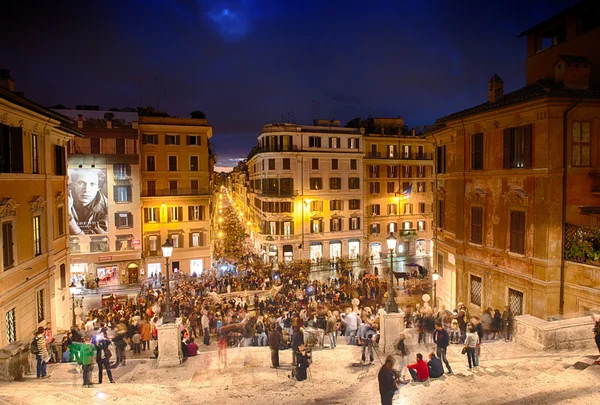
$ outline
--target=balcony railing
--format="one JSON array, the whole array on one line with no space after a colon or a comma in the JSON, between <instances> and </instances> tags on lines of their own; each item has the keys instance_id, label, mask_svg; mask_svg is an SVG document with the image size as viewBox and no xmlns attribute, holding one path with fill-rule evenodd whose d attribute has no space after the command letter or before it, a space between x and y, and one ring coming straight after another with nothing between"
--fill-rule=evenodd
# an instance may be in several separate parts
<instances>
[{"instance_id":1,"label":"balcony railing","mask_svg":"<svg viewBox=\"0 0 600 405\"><path fill-rule=\"evenodd\" d=\"M293 151L297 151L298 149L296 145L291 145L287 146L275 146L263 147L259 147L255 149L256 153L271 152L276 152Z\"/></svg>"},{"instance_id":2,"label":"balcony railing","mask_svg":"<svg viewBox=\"0 0 600 405\"><path fill-rule=\"evenodd\" d=\"M367 154L367 158L382 159L407 160L432 160L433 158L432 153L397 153L375 152L370 152Z\"/></svg>"},{"instance_id":3,"label":"balcony railing","mask_svg":"<svg viewBox=\"0 0 600 405\"><path fill-rule=\"evenodd\" d=\"M155 190L142 190L142 197L168 196L185 196L204 195L208 195L207 191L200 189L159 189Z\"/></svg>"},{"instance_id":4,"label":"balcony railing","mask_svg":"<svg viewBox=\"0 0 600 405\"><path fill-rule=\"evenodd\" d=\"M589 174L592 179L593 179L592 184L592 193L595 194L600 194L600 172L590 172Z\"/></svg>"},{"instance_id":5,"label":"balcony railing","mask_svg":"<svg viewBox=\"0 0 600 405\"><path fill-rule=\"evenodd\" d=\"M571 224L565 224L565 260L589 264L591 265L600 266L600 228L595 228Z\"/></svg>"}]
</instances>

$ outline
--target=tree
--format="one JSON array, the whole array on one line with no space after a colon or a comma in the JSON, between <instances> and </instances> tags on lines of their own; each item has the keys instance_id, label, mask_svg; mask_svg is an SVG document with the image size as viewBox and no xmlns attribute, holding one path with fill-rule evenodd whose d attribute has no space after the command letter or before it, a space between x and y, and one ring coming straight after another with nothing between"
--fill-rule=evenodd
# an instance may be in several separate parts
<instances>
[{"instance_id":1,"label":"tree","mask_svg":"<svg viewBox=\"0 0 600 405\"><path fill-rule=\"evenodd\" d=\"M199 110L195 110L191 112L191 118L202 119L206 119L206 114L203 112Z\"/></svg>"},{"instance_id":2,"label":"tree","mask_svg":"<svg viewBox=\"0 0 600 405\"><path fill-rule=\"evenodd\" d=\"M164 117L169 117L169 115L165 112L159 111L154 109L151 105L147 105L146 107L139 107L138 106L137 111L140 116L145 116Z\"/></svg>"}]
</instances>

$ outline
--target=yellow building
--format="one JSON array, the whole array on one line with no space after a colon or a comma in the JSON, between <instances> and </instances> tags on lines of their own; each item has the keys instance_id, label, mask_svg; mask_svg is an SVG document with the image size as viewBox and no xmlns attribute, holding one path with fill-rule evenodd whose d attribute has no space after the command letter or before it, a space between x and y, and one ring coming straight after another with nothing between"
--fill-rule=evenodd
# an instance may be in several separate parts
<instances>
[{"instance_id":1,"label":"yellow building","mask_svg":"<svg viewBox=\"0 0 600 405\"><path fill-rule=\"evenodd\" d=\"M366 133L363 138L365 145L364 171L366 208L365 212L367 251L369 257L377 258L387 256L386 238L392 233L398 238L396 255L401 256L426 256L432 254L432 224L433 212L432 208L433 196L432 187L433 165L431 142L413 133L406 133L403 118L374 118L365 122Z\"/></svg>"},{"instance_id":2,"label":"yellow building","mask_svg":"<svg viewBox=\"0 0 600 405\"><path fill-rule=\"evenodd\" d=\"M68 119L14 93L14 83L8 71L2 70L0 74L0 214L2 254L0 264L0 347L17 340L29 340L39 325L49 325L53 331L70 328L71 301L69 292L67 206L67 163L66 144L78 133L66 126Z\"/></svg>"},{"instance_id":3,"label":"yellow building","mask_svg":"<svg viewBox=\"0 0 600 405\"><path fill-rule=\"evenodd\" d=\"M342 128L338 120L316 120L314 125L270 124L264 126L258 140L258 144L247 163L249 176L247 195L244 208L253 226L250 234L258 251L263 255L264 260L273 263L294 260L309 260L314 263L323 260L342 258L358 259L363 247L363 165L362 131L355 128Z\"/></svg>"},{"instance_id":4,"label":"yellow building","mask_svg":"<svg viewBox=\"0 0 600 405\"><path fill-rule=\"evenodd\" d=\"M209 148L209 141L212 136L212 130L206 119L142 116L138 119L141 139L141 179L143 235L143 255L145 262L145 273L147 277L160 273L164 275L165 261L162 257L161 245L169 238L175 247L171 259L173 272L183 272L187 274L200 273L211 266L211 223L213 191L213 178L215 159Z\"/></svg>"}]
</instances>

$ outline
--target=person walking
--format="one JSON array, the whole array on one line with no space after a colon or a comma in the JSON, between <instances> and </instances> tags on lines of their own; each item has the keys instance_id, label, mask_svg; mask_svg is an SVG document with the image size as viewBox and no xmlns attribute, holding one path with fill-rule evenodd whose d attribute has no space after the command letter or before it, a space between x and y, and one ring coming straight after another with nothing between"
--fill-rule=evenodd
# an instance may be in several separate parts
<instances>
[{"instance_id":1,"label":"person walking","mask_svg":"<svg viewBox=\"0 0 600 405\"><path fill-rule=\"evenodd\" d=\"M395 361L394 356L388 355L378 374L379 391L382 405L392 405L392 400L399 387L399 381L400 377L399 373L394 370Z\"/></svg>"},{"instance_id":2,"label":"person walking","mask_svg":"<svg viewBox=\"0 0 600 405\"><path fill-rule=\"evenodd\" d=\"M271 353L271 360L272 364L271 368L279 368L279 351L280 343L282 339L282 335L277 329L275 325L272 325L271 330L268 337L268 341Z\"/></svg>"},{"instance_id":3,"label":"person walking","mask_svg":"<svg viewBox=\"0 0 600 405\"><path fill-rule=\"evenodd\" d=\"M327 315L328 315L326 327L325 332L328 337L329 337L330 345L331 349L335 349L337 342L337 319L335 315L330 311L329 310Z\"/></svg>"},{"instance_id":4,"label":"person walking","mask_svg":"<svg viewBox=\"0 0 600 405\"><path fill-rule=\"evenodd\" d=\"M400 332L400 337L398 343L396 347L396 354L398 358L399 364L399 375L402 375L403 368L408 364L408 356L409 352L406 346L405 341L406 337L404 332Z\"/></svg>"},{"instance_id":5,"label":"person walking","mask_svg":"<svg viewBox=\"0 0 600 405\"><path fill-rule=\"evenodd\" d=\"M100 339L96 345L96 360L98 367L98 383L102 385L103 371L103 367L106 371L106 373L110 383L114 383L114 381L110 367L109 360L111 356L111 353L109 348L110 342L105 336L101 335Z\"/></svg>"},{"instance_id":6,"label":"person walking","mask_svg":"<svg viewBox=\"0 0 600 405\"><path fill-rule=\"evenodd\" d=\"M472 369L474 367L478 367L478 364L476 356L477 345L479 344L479 337L475 328L472 327L466 335L465 342L466 352L468 360L469 369Z\"/></svg>"},{"instance_id":7,"label":"person walking","mask_svg":"<svg viewBox=\"0 0 600 405\"><path fill-rule=\"evenodd\" d=\"M84 343L80 344L79 351L78 364L82 365L83 373L83 386L89 388L93 386L91 379L93 364L97 354L95 346L91 344L90 338L86 337L84 339Z\"/></svg>"},{"instance_id":8,"label":"person walking","mask_svg":"<svg viewBox=\"0 0 600 405\"><path fill-rule=\"evenodd\" d=\"M504 312L502 314L502 320L504 336L504 340L507 341L511 340L512 315L510 310L510 306L506 305L505 308Z\"/></svg>"},{"instance_id":9,"label":"person walking","mask_svg":"<svg viewBox=\"0 0 600 405\"><path fill-rule=\"evenodd\" d=\"M37 350L34 354L35 354L36 358L36 372L37 378L48 378L49 376L46 371L47 363L49 361L50 357L47 346L47 341L44 334L44 327L38 327L37 332L34 333L34 337L32 342Z\"/></svg>"},{"instance_id":10,"label":"person walking","mask_svg":"<svg viewBox=\"0 0 600 405\"><path fill-rule=\"evenodd\" d=\"M436 352L437 356L446 366L448 370L448 374L452 374L452 370L446 356L447 350L449 343L449 335L447 331L443 327L441 323L437 323L435 331L433 333L433 340L436 345Z\"/></svg>"},{"instance_id":11,"label":"person walking","mask_svg":"<svg viewBox=\"0 0 600 405\"><path fill-rule=\"evenodd\" d=\"M210 338L209 319L206 308L202 310L201 325L203 333L203 341L206 346L210 346Z\"/></svg>"},{"instance_id":12,"label":"person walking","mask_svg":"<svg viewBox=\"0 0 600 405\"><path fill-rule=\"evenodd\" d=\"M369 365L374 365L373 337L376 335L371 325L365 322L359 326L357 336L362 348L361 362L366 364L366 350L369 349Z\"/></svg>"}]
</instances>

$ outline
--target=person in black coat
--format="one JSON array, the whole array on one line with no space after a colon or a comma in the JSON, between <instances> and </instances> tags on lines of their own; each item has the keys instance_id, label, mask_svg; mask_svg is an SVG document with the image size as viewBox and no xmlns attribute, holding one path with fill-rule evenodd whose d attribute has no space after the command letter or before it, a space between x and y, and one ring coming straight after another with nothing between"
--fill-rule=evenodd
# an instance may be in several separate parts
<instances>
[{"instance_id":1,"label":"person in black coat","mask_svg":"<svg viewBox=\"0 0 600 405\"><path fill-rule=\"evenodd\" d=\"M295 328L294 331L291 336L291 346L293 353L297 352L300 346L304 344L304 336L302 332L297 328ZM293 358L292 365L296 366L296 361L297 359L295 355L293 355Z\"/></svg>"},{"instance_id":2,"label":"person in black coat","mask_svg":"<svg viewBox=\"0 0 600 405\"><path fill-rule=\"evenodd\" d=\"M449 344L449 335L445 329L444 330L441 323L436 323L436 329L433 334L433 339L437 347L436 351L440 361L440 366L442 360L447 368L449 373L452 373L452 370L448 361L446 355L447 348ZM443 368L442 371L443 374Z\"/></svg>"},{"instance_id":3,"label":"person in black coat","mask_svg":"<svg viewBox=\"0 0 600 405\"><path fill-rule=\"evenodd\" d=\"M307 349L303 343L297 348L299 349L293 353L296 358L296 367L294 373L295 378L299 381L303 381L307 379L307 370L310 364L310 360L311 354Z\"/></svg>"}]
</instances>

